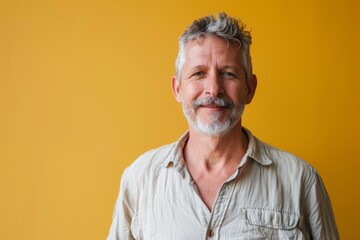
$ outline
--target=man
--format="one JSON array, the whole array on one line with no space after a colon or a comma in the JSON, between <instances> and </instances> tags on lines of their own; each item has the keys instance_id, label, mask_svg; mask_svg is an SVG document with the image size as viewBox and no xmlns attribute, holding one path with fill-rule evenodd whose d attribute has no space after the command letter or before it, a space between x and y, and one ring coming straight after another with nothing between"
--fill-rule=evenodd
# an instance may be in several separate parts
<instances>
[{"instance_id":1,"label":"man","mask_svg":"<svg viewBox=\"0 0 360 240\"><path fill-rule=\"evenodd\" d=\"M119 197L116 204L111 229L107 240L134 239L153 239L157 240L180 239L188 240L211 239L339 239L330 202L322 181L315 169L295 156L272 147L260 141L241 125L241 118L245 105L250 103L256 90L257 80L253 74L249 49L251 42L250 32L245 31L242 23L222 13L217 18L210 16L194 21L182 35L179 41L179 52L176 63L177 72L172 81L173 92L177 101L182 104L183 111L189 124L189 130L176 142L148 152L139 157L123 174Z\"/></svg>"}]
</instances>

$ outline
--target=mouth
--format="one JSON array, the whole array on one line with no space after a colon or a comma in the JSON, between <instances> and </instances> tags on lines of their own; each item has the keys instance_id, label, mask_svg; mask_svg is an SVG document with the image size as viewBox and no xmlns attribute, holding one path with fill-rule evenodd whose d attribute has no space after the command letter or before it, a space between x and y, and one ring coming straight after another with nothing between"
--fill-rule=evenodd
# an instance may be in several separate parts
<instances>
[{"instance_id":1,"label":"mouth","mask_svg":"<svg viewBox=\"0 0 360 240\"><path fill-rule=\"evenodd\" d=\"M211 97L208 98L198 99L194 101L191 103L192 107L193 110L196 111L200 108L209 110L210 111L222 111L227 109L231 109L233 107L233 103L230 99Z\"/></svg>"},{"instance_id":2,"label":"mouth","mask_svg":"<svg viewBox=\"0 0 360 240\"><path fill-rule=\"evenodd\" d=\"M209 104L205 105L200 105L201 107L216 108L224 108L224 106L220 106L216 104Z\"/></svg>"},{"instance_id":3,"label":"mouth","mask_svg":"<svg viewBox=\"0 0 360 240\"><path fill-rule=\"evenodd\" d=\"M206 105L200 105L200 108L205 108L215 110L221 110L229 108L226 106L220 106L216 104L208 104Z\"/></svg>"}]
</instances>

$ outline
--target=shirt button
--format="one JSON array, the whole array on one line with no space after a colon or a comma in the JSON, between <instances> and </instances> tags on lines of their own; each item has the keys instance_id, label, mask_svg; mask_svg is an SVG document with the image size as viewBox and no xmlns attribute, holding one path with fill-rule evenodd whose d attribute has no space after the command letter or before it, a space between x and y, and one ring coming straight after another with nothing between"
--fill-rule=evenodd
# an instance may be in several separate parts
<instances>
[{"instance_id":1,"label":"shirt button","mask_svg":"<svg viewBox=\"0 0 360 240\"><path fill-rule=\"evenodd\" d=\"M210 237L210 238L214 236L214 234L213 230L209 228L207 232L208 237Z\"/></svg>"}]
</instances>

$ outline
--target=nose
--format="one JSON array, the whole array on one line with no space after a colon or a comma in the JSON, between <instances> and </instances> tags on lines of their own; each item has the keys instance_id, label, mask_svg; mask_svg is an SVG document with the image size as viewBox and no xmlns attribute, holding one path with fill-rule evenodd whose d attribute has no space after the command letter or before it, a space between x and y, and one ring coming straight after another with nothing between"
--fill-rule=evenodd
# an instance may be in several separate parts
<instances>
[{"instance_id":1,"label":"nose","mask_svg":"<svg viewBox=\"0 0 360 240\"><path fill-rule=\"evenodd\" d=\"M210 73L208 77L206 83L206 95L213 97L218 97L224 95L223 81L222 80L220 76L216 73Z\"/></svg>"}]
</instances>

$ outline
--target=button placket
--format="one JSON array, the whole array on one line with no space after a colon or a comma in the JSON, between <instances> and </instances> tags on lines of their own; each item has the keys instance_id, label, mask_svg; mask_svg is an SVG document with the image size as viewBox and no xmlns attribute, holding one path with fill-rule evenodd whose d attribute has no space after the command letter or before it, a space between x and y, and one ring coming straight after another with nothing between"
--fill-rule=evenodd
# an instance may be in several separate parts
<instances>
[{"instance_id":1,"label":"button placket","mask_svg":"<svg viewBox=\"0 0 360 240\"><path fill-rule=\"evenodd\" d=\"M219 193L218 198L215 203L212 214L211 220L209 225L209 229L213 232L212 238L217 240L220 236L218 235L224 218L226 214L231 198L234 188L235 184L233 184L233 181L229 181L224 183ZM216 229L217 233L215 234L214 230L215 231ZM209 234L208 237L210 237Z\"/></svg>"}]
</instances>

